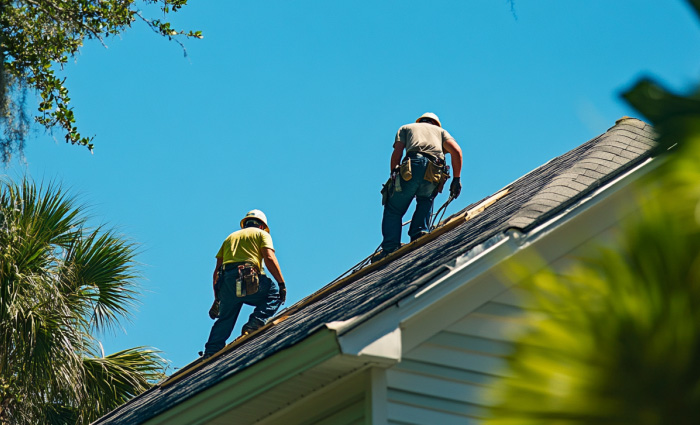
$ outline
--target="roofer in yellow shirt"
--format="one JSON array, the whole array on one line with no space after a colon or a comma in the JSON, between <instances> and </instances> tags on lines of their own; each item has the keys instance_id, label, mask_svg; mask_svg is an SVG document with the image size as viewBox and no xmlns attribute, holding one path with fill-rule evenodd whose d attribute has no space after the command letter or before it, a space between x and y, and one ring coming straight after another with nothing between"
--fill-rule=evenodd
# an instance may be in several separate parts
<instances>
[{"instance_id":1,"label":"roofer in yellow shirt","mask_svg":"<svg viewBox=\"0 0 700 425\"><path fill-rule=\"evenodd\" d=\"M216 256L216 266L213 277L215 298L219 303L218 315L213 306L209 316L216 319L205 347L203 357L207 358L223 348L233 329L243 303L256 307L242 330L242 334L247 334L263 326L277 311L286 299L286 286L276 257L265 214L259 210L252 210L240 221L241 229L229 235L223 243ZM262 261L278 283L277 284L264 274Z\"/></svg>"}]
</instances>

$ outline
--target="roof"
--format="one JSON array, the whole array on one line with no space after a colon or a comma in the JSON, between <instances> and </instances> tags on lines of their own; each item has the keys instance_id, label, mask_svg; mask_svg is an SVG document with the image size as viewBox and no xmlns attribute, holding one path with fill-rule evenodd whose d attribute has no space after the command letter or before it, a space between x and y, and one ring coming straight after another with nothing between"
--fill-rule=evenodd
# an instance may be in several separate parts
<instances>
[{"instance_id":1,"label":"roof","mask_svg":"<svg viewBox=\"0 0 700 425\"><path fill-rule=\"evenodd\" d=\"M212 359L187 375L166 385L158 385L101 418L96 424L138 424L146 421L262 360L300 342L330 322L347 320L357 316L371 317L386 308L388 301L395 302L421 288L415 282L423 276L471 250L492 237L512 229L526 232L560 213L597 188L650 157L656 145L652 128L641 120L624 117L605 133L531 171L499 192L499 196L484 198L442 222L451 225L385 259L328 285L280 314L288 318L267 326L253 338L232 343L226 352ZM453 219L478 210L465 219Z\"/></svg>"}]
</instances>

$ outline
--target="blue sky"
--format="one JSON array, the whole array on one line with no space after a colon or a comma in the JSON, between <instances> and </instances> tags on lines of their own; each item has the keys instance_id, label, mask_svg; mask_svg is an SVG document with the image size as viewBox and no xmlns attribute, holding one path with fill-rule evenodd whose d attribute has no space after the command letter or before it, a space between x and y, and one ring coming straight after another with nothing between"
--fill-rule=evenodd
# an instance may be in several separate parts
<instances>
[{"instance_id":1,"label":"blue sky","mask_svg":"<svg viewBox=\"0 0 700 425\"><path fill-rule=\"evenodd\" d=\"M180 28L204 31L203 40L183 40L188 55L138 22L121 37L107 40L108 49L90 41L64 71L82 134L96 136L94 154L38 130L28 144L24 161L16 160L3 171L8 176L61 181L87 205L95 223L108 223L139 244L143 295L139 309L123 331L103 336L106 353L139 345L156 346L171 363L170 372L194 360L205 341L212 323L206 314L212 300L211 277L218 247L249 209L260 208L267 214L281 267L288 283L288 306L323 286L375 250L380 241L381 204L379 190L387 177L392 143L397 128L428 111L435 112L465 152L462 195L448 208L448 215L494 192L547 161L606 131L622 115L638 116L618 95L642 75L652 75L674 90L688 90L697 79L700 68L700 27L683 0L516 1L513 13L508 2L491 0L413 1L278 1L256 2L193 0L171 19ZM251 310L244 308L233 334L237 335ZM447 198L444 192L435 203L440 206Z\"/></svg>"}]
</instances>

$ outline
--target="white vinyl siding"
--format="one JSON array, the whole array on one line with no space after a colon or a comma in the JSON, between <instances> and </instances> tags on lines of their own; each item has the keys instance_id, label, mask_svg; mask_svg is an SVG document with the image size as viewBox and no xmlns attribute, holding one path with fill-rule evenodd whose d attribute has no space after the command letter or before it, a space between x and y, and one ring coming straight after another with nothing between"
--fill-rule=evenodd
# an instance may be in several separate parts
<instances>
[{"instance_id":1,"label":"white vinyl siding","mask_svg":"<svg viewBox=\"0 0 700 425\"><path fill-rule=\"evenodd\" d=\"M394 425L450 425L454 424L471 425L479 424L479 419L485 416L485 404L484 391L491 380L499 375L512 348L512 342L519 327L523 324L519 318L523 311L517 289L511 289L502 294L433 336L405 354L401 362L387 371L388 423Z\"/></svg>"}]
</instances>

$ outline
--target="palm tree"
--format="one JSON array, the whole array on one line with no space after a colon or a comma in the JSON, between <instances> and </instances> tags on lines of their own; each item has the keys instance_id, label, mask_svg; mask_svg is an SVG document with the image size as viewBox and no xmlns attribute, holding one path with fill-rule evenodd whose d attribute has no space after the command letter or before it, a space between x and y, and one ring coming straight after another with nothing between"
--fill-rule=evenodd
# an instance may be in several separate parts
<instances>
[{"instance_id":1,"label":"palm tree","mask_svg":"<svg viewBox=\"0 0 700 425\"><path fill-rule=\"evenodd\" d=\"M105 356L94 334L115 328L120 320L128 317L138 295L134 257L136 247L115 232L101 228L89 228L81 206L58 185L39 186L25 179L19 184L7 180L0 183L0 424L86 424L150 387L153 381L163 376L164 362L153 348L138 347Z\"/></svg>"}]
</instances>

